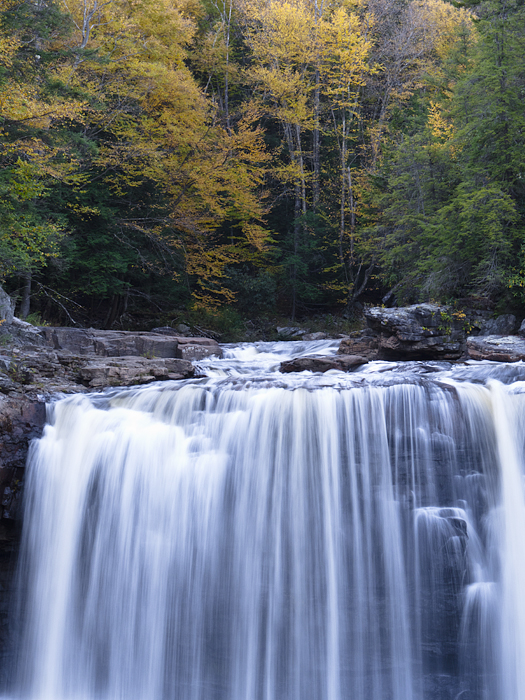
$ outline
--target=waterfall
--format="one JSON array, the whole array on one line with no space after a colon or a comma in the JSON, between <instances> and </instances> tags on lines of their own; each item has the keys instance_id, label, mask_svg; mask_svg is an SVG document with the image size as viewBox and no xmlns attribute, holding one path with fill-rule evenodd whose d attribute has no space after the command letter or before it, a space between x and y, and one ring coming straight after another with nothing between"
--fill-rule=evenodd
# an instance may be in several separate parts
<instances>
[{"instance_id":1,"label":"waterfall","mask_svg":"<svg viewBox=\"0 0 525 700\"><path fill-rule=\"evenodd\" d=\"M43 438L32 446L27 480L18 611L17 664L9 696L29 700L525 700L525 502L523 483L525 420L525 367L477 363L456 367L447 363L373 363L354 373L278 375L277 362L289 353L333 352L333 342L306 346L290 343L230 348L225 359L202 362L206 378L66 398L51 404Z\"/></svg>"}]
</instances>

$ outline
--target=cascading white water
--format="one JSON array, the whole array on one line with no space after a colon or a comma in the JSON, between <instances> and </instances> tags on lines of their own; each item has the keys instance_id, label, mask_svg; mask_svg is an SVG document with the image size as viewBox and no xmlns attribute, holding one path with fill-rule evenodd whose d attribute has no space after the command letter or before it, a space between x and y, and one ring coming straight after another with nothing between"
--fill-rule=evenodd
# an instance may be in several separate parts
<instances>
[{"instance_id":1,"label":"cascading white water","mask_svg":"<svg viewBox=\"0 0 525 700\"><path fill-rule=\"evenodd\" d=\"M44 437L33 447L29 469L20 573L21 581L19 659L11 693L26 700L521 700L525 699L525 502L522 483L525 424L524 366L478 365L454 368L446 363L374 363L355 373L278 375L275 364L290 353L332 352L336 343L285 344L230 348L227 359L202 363L209 378L65 399L52 405ZM484 381L495 374L502 382Z\"/></svg>"}]
</instances>

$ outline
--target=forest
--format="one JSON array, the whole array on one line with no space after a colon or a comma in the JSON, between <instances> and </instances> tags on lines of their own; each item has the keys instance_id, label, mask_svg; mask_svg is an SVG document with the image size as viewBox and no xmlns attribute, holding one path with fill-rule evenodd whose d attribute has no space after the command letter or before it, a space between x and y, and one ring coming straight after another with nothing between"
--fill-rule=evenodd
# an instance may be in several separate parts
<instances>
[{"instance_id":1,"label":"forest","mask_svg":"<svg viewBox=\"0 0 525 700\"><path fill-rule=\"evenodd\" d=\"M276 314L294 321L329 313L352 319L366 303L391 305L430 300L459 305L476 303L501 311L523 307L525 275L525 11L523 0L449 1L437 0L0 0L0 284L18 300L17 315L43 323L130 329L190 320L225 326Z\"/></svg>"}]
</instances>

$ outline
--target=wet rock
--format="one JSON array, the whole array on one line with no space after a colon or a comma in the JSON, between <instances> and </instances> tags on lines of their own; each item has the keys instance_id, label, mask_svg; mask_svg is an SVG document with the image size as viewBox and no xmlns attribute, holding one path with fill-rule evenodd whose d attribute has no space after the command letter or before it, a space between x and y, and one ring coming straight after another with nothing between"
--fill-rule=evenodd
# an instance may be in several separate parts
<instances>
[{"instance_id":1,"label":"wet rock","mask_svg":"<svg viewBox=\"0 0 525 700\"><path fill-rule=\"evenodd\" d=\"M176 335L172 330L167 327L156 332L103 331L92 329L58 328L44 327L40 329L47 344L57 350L66 351L76 355L94 355L102 357L130 357L163 358L175 358L191 360L197 360L210 355L222 356L222 350L217 342L209 338L189 338Z\"/></svg>"},{"instance_id":2,"label":"wet rock","mask_svg":"<svg viewBox=\"0 0 525 700\"><path fill-rule=\"evenodd\" d=\"M290 339L294 337L300 337L305 335L309 333L309 329L303 329L296 327L277 327L276 330L278 335L282 338Z\"/></svg>"},{"instance_id":3,"label":"wet rock","mask_svg":"<svg viewBox=\"0 0 525 700\"><path fill-rule=\"evenodd\" d=\"M374 360L378 358L379 350L379 336L371 329L367 328L362 331L355 332L341 340L338 351L338 355L360 355L370 360Z\"/></svg>"},{"instance_id":4,"label":"wet rock","mask_svg":"<svg viewBox=\"0 0 525 700\"><path fill-rule=\"evenodd\" d=\"M45 423L46 415L45 402L22 397L16 398L0 396L0 490L1 498L0 515L3 520L16 520L20 515L20 497L26 460L30 442L34 439L40 437ZM5 547L9 542L9 538L0 526L0 552L5 551Z\"/></svg>"},{"instance_id":5,"label":"wet rock","mask_svg":"<svg viewBox=\"0 0 525 700\"><path fill-rule=\"evenodd\" d=\"M178 342L176 337L152 333L107 332L103 334L98 333L93 337L94 353L99 356L108 357L142 356L150 358L156 357L161 358L172 358L177 357Z\"/></svg>"},{"instance_id":6,"label":"wet rock","mask_svg":"<svg viewBox=\"0 0 525 700\"><path fill-rule=\"evenodd\" d=\"M306 370L322 373L333 369L343 371L349 371L368 362L365 357L354 355L338 355L329 357L315 356L311 356L296 358L281 363L280 368L281 373L300 372Z\"/></svg>"},{"instance_id":7,"label":"wet rock","mask_svg":"<svg viewBox=\"0 0 525 700\"><path fill-rule=\"evenodd\" d=\"M516 362L521 360L525 360L525 338L517 336L485 336L469 337L467 341L467 349L468 355L471 359L480 360L489 360L503 362Z\"/></svg>"},{"instance_id":8,"label":"wet rock","mask_svg":"<svg viewBox=\"0 0 525 700\"><path fill-rule=\"evenodd\" d=\"M312 341L321 340L325 339L329 337L326 333L320 332L316 332L314 333L309 333L302 335L302 339L306 341Z\"/></svg>"},{"instance_id":9,"label":"wet rock","mask_svg":"<svg viewBox=\"0 0 525 700\"><path fill-rule=\"evenodd\" d=\"M500 335L504 336L512 334L515 330L517 325L516 317L510 313L505 315L501 315L496 318L486 320L481 327L479 335L481 336Z\"/></svg>"},{"instance_id":10,"label":"wet rock","mask_svg":"<svg viewBox=\"0 0 525 700\"><path fill-rule=\"evenodd\" d=\"M525 318L521 323L520 327L517 333L518 333L519 336L524 337L525 337Z\"/></svg>"},{"instance_id":11,"label":"wet rock","mask_svg":"<svg viewBox=\"0 0 525 700\"><path fill-rule=\"evenodd\" d=\"M162 358L155 359L139 358L133 356L101 360L89 361L80 368L79 372L82 382L88 386L93 388L111 386L127 386L143 384L163 380L177 380L192 377L195 372L191 362L182 359Z\"/></svg>"},{"instance_id":12,"label":"wet rock","mask_svg":"<svg viewBox=\"0 0 525 700\"><path fill-rule=\"evenodd\" d=\"M467 319L465 314L454 310L449 307L429 303L400 308L385 308L373 307L364 312L369 327L376 332L378 340L378 359L404 360L447 359L458 359L465 353Z\"/></svg>"},{"instance_id":13,"label":"wet rock","mask_svg":"<svg viewBox=\"0 0 525 700\"><path fill-rule=\"evenodd\" d=\"M41 327L40 330L47 344L56 350L66 350L72 353L81 355L94 352L93 339L93 329L83 329L64 327Z\"/></svg>"},{"instance_id":14,"label":"wet rock","mask_svg":"<svg viewBox=\"0 0 525 700\"><path fill-rule=\"evenodd\" d=\"M183 359L196 361L211 356L223 357L223 353L222 349L216 341L208 338L182 338L178 337L178 347L176 353L176 357Z\"/></svg>"}]
</instances>

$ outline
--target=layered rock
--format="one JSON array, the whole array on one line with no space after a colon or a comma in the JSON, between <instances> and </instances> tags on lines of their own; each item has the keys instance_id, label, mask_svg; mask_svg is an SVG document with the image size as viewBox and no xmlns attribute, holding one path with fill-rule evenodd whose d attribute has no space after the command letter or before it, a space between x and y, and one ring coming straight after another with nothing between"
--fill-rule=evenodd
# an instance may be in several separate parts
<instances>
[{"instance_id":1,"label":"layered rock","mask_svg":"<svg viewBox=\"0 0 525 700\"><path fill-rule=\"evenodd\" d=\"M194 369L192 363L184 359L162 358L150 360L131 356L116 358L109 361L94 360L88 362L79 368L79 373L82 383L89 387L95 388L111 386L129 386L164 380L176 380L188 378L194 376Z\"/></svg>"},{"instance_id":2,"label":"layered rock","mask_svg":"<svg viewBox=\"0 0 525 700\"><path fill-rule=\"evenodd\" d=\"M466 343L467 319L464 313L455 311L447 307L429 303L400 308L369 308L364 313L369 327L376 332L378 344L378 358L394 360L458 359L465 353Z\"/></svg>"},{"instance_id":3,"label":"layered rock","mask_svg":"<svg viewBox=\"0 0 525 700\"><path fill-rule=\"evenodd\" d=\"M126 386L148 383L153 381L190 378L194 375L194 367L190 361L178 358L149 358L133 356L115 357L97 357L85 355L76 355L62 351L50 351L44 352L26 352L22 354L15 354L10 358L0 358L0 392L11 395L30 394L81 393L94 388L101 388L105 386Z\"/></svg>"},{"instance_id":4,"label":"layered rock","mask_svg":"<svg viewBox=\"0 0 525 700\"><path fill-rule=\"evenodd\" d=\"M19 517L21 488L29 445L32 440L41 436L46 418L46 412L45 403L41 400L23 397L8 397L0 395L0 474L0 552L8 551L16 538L16 529L13 522Z\"/></svg>"},{"instance_id":5,"label":"layered rock","mask_svg":"<svg viewBox=\"0 0 525 700\"><path fill-rule=\"evenodd\" d=\"M505 336L513 334L517 327L517 322L516 317L512 314L506 314L485 320L480 329L479 336L489 336L496 335Z\"/></svg>"},{"instance_id":6,"label":"layered rock","mask_svg":"<svg viewBox=\"0 0 525 700\"><path fill-rule=\"evenodd\" d=\"M300 372L306 370L323 373L329 370L349 371L368 362L365 357L354 355L338 355L334 356L310 356L295 358L281 363L280 370L283 373Z\"/></svg>"},{"instance_id":7,"label":"layered rock","mask_svg":"<svg viewBox=\"0 0 525 700\"><path fill-rule=\"evenodd\" d=\"M64 350L77 355L93 355L105 357L125 357L176 358L190 360L198 360L211 355L222 356L222 350L216 341L208 338L196 338L172 335L161 332L102 331L93 329L61 328L41 327L40 331L45 343L56 350Z\"/></svg>"},{"instance_id":8,"label":"layered rock","mask_svg":"<svg viewBox=\"0 0 525 700\"><path fill-rule=\"evenodd\" d=\"M491 335L487 336L469 337L467 341L467 347L468 355L471 359L480 360L487 360L503 362L516 362L521 360L525 360L525 338L517 336L501 336Z\"/></svg>"},{"instance_id":9,"label":"layered rock","mask_svg":"<svg viewBox=\"0 0 525 700\"><path fill-rule=\"evenodd\" d=\"M378 359L391 360L454 360L469 357L473 359L487 359L512 362L525 358L525 341L521 341L519 337L510 335L518 326L515 315L508 314L493 318L486 318L489 312L472 309L465 312L449 307L429 303L400 308L386 308L374 307L364 311L368 327L342 340L338 351L341 355L358 354L370 360ZM525 337L525 320L517 333Z\"/></svg>"},{"instance_id":10,"label":"layered rock","mask_svg":"<svg viewBox=\"0 0 525 700\"><path fill-rule=\"evenodd\" d=\"M338 354L343 355L358 355L364 357L368 360L373 360L378 359L379 353L379 344L380 340L378 334L369 327L363 330L351 333L349 337L342 340L339 346Z\"/></svg>"}]
</instances>

